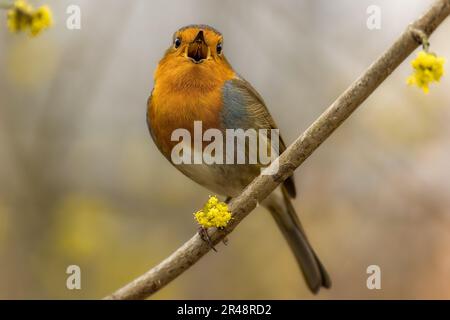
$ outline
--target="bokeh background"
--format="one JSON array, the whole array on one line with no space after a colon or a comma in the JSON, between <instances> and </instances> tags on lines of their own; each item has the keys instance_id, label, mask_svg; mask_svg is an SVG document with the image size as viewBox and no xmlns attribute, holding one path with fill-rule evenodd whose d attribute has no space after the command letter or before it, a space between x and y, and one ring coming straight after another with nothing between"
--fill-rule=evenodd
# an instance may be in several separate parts
<instances>
[{"instance_id":1,"label":"bokeh background","mask_svg":"<svg viewBox=\"0 0 450 320\"><path fill-rule=\"evenodd\" d=\"M172 33L182 25L205 22L221 30L225 38L224 52L236 70L254 85L265 99L287 142L292 142L362 72L391 44L405 27L433 2L424 0L252 1L210 0L169 1L119 0L75 1L31 1L35 5L46 3L53 9L56 25L35 39L7 32L5 12L0 13L0 299L100 298L141 274L164 258L193 235L197 228L192 215L207 199L209 192L183 176L160 155L148 133L145 120L146 100L152 88L154 70L165 49L171 44ZM256 210L230 235L228 247L220 245L218 253L210 253L196 265L153 297L161 299L251 298L282 299L313 298L371 299L384 298L450 298L450 82L448 61L450 57L450 19L442 24L431 38L431 50L447 58L447 75L425 95L418 89L405 85L413 55L399 67L337 132L313 154L295 174L300 195L295 202L313 245L332 276L334 287L315 296L309 293L287 246L268 213L262 207ZM82 290L66 290L66 267L72 264L80 265L82 274ZM82 9L82 30L66 29L66 7L77 3ZM368 290L366 268L373 264L380 265L382 273L382 290ZM366 8L373 4L381 6L382 30L368 30Z\"/></svg>"}]
</instances>

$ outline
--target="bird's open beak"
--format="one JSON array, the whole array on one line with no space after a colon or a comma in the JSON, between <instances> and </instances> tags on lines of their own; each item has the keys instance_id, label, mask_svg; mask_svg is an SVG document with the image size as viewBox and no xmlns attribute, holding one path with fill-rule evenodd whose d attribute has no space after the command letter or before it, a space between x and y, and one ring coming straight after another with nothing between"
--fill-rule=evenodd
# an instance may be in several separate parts
<instances>
[{"instance_id":1,"label":"bird's open beak","mask_svg":"<svg viewBox=\"0 0 450 320\"><path fill-rule=\"evenodd\" d=\"M203 31L199 31L195 39L188 45L186 54L188 58L189 58L195 63L200 63L207 59L209 54L209 49L205 41Z\"/></svg>"}]
</instances>

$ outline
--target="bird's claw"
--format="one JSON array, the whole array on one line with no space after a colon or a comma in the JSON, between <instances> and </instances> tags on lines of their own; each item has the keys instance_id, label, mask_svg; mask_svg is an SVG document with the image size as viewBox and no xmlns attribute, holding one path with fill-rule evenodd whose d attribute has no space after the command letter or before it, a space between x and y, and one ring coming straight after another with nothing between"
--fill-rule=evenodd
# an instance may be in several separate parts
<instances>
[{"instance_id":1,"label":"bird's claw","mask_svg":"<svg viewBox=\"0 0 450 320\"><path fill-rule=\"evenodd\" d=\"M204 241L208 244L210 248L216 252L217 252L216 248L214 246L206 228L202 227L199 227L199 231L198 232L202 240Z\"/></svg>"},{"instance_id":2,"label":"bird's claw","mask_svg":"<svg viewBox=\"0 0 450 320\"><path fill-rule=\"evenodd\" d=\"M225 246L229 245L228 244L228 238L225 237L225 239L224 237L222 241Z\"/></svg>"}]
</instances>

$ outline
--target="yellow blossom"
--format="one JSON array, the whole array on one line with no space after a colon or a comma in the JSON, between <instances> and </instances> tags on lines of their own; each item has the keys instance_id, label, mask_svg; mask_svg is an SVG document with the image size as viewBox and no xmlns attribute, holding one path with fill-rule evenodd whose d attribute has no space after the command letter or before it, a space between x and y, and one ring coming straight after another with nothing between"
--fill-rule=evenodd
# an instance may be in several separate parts
<instances>
[{"instance_id":1,"label":"yellow blossom","mask_svg":"<svg viewBox=\"0 0 450 320\"><path fill-rule=\"evenodd\" d=\"M23 31L30 25L33 8L27 3L23 0L16 0L13 5L11 9L7 13L7 23L8 27L12 32L16 32Z\"/></svg>"},{"instance_id":2,"label":"yellow blossom","mask_svg":"<svg viewBox=\"0 0 450 320\"><path fill-rule=\"evenodd\" d=\"M30 31L33 36L37 35L43 30L50 27L53 23L51 9L47 6L42 6L39 8L33 13L32 17L32 21L30 27Z\"/></svg>"},{"instance_id":3,"label":"yellow blossom","mask_svg":"<svg viewBox=\"0 0 450 320\"><path fill-rule=\"evenodd\" d=\"M212 228L210 227L222 228L226 227L228 223L232 217L227 204L223 202L220 202L216 196L210 196L209 200L205 203L203 210L198 211L194 214L195 218L200 225L205 228Z\"/></svg>"},{"instance_id":4,"label":"yellow blossom","mask_svg":"<svg viewBox=\"0 0 450 320\"><path fill-rule=\"evenodd\" d=\"M444 72L443 63L444 65L445 59L442 57L438 57L433 53L429 53L424 51L420 51L417 56L416 59L411 62L414 72L411 76L408 77L407 82L410 85L416 85L424 91L424 93L429 93L429 84L432 82L439 82Z\"/></svg>"},{"instance_id":5,"label":"yellow blossom","mask_svg":"<svg viewBox=\"0 0 450 320\"><path fill-rule=\"evenodd\" d=\"M48 6L42 6L35 10L24 0L16 0L12 6L7 13L7 23L8 27L11 32L20 32L28 30L29 36L34 36L38 35L41 31L49 27L53 24L52 13Z\"/></svg>"}]
</instances>

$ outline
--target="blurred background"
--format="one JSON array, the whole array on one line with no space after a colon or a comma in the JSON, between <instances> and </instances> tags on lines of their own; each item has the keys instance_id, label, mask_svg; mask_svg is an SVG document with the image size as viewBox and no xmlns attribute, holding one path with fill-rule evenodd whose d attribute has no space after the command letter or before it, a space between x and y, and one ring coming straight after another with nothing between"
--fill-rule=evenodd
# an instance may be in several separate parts
<instances>
[{"instance_id":1,"label":"blurred background","mask_svg":"<svg viewBox=\"0 0 450 320\"><path fill-rule=\"evenodd\" d=\"M183 25L205 22L219 29L225 36L224 52L236 70L254 85L265 99L288 144L308 127L358 75L362 73L432 1L419 0L259 1L206 0L172 1L117 0L29 1L36 5L47 3L53 10L55 26L32 40L24 34L12 34L7 30L5 10L0 15L0 299L22 298L95 299L108 294L156 264L191 237L198 230L192 215L207 199L209 192L182 175L167 162L153 144L146 126L146 101L152 89L154 70L165 49L171 44L173 32ZM447 58L447 75L425 96L420 89L404 84L411 71L410 56L336 133L313 154L295 174L299 193L295 203L312 243L331 275L334 287L314 296L308 291L294 259L267 211L259 207L229 236L229 246L220 245L217 253L211 253L153 297L160 299L292 299L305 298L378 299L450 298L450 93L449 89L450 23L447 19L431 37L431 50ZM81 266L82 290L67 290L66 285L66 267L72 264ZM68 30L66 8L71 4L80 5L82 17L81 30ZM366 268L373 264L381 266L381 290L368 290ZM381 30L368 30L366 8L373 3L381 8Z\"/></svg>"}]
</instances>

